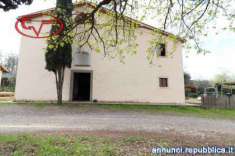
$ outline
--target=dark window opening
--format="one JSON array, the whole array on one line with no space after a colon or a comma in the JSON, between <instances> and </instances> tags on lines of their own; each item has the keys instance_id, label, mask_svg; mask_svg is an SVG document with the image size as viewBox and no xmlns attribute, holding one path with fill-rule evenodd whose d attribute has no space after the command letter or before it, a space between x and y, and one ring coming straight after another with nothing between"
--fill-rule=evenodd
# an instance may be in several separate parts
<instances>
[{"instance_id":1,"label":"dark window opening","mask_svg":"<svg viewBox=\"0 0 235 156\"><path fill-rule=\"evenodd\" d=\"M166 56L166 51L165 44L160 44L159 46L160 52L160 56Z\"/></svg>"},{"instance_id":2,"label":"dark window opening","mask_svg":"<svg viewBox=\"0 0 235 156\"><path fill-rule=\"evenodd\" d=\"M168 87L168 78L159 78L159 86L162 87Z\"/></svg>"}]
</instances>

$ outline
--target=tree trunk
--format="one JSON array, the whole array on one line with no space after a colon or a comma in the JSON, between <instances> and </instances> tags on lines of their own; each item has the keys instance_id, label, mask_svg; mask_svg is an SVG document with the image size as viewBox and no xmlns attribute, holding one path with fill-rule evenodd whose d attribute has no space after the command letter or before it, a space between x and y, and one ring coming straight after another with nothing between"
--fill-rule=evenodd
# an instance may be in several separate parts
<instances>
[{"instance_id":1,"label":"tree trunk","mask_svg":"<svg viewBox=\"0 0 235 156\"><path fill-rule=\"evenodd\" d=\"M63 67L61 68L59 68L59 70L55 72L56 81L57 97L57 103L58 105L62 105L63 101L62 97L63 98L62 94L63 96L63 88L64 76L64 72L65 68Z\"/></svg>"}]
</instances>

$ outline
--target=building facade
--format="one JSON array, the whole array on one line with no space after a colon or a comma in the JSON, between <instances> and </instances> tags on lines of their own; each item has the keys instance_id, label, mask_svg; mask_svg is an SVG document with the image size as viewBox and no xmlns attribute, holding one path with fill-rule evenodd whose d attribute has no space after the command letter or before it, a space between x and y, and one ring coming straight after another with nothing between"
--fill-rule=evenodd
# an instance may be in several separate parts
<instances>
[{"instance_id":1,"label":"building facade","mask_svg":"<svg viewBox=\"0 0 235 156\"><path fill-rule=\"evenodd\" d=\"M95 101L118 102L147 102L157 104L184 104L185 100L184 89L184 83L182 57L182 47L183 43L181 39L173 40L168 38L166 33L165 42L160 55L150 64L147 58L146 52L150 45L149 41L153 38L152 33L152 27L145 25L137 30L143 32L138 34L136 40L139 46L136 54L132 55L126 54L125 57L124 63L117 58L112 59L87 48L81 49L74 47L73 50L73 61L71 69L66 69L63 90L63 100L68 101ZM23 36L22 35L16 86L16 100L40 100L44 101L56 100L56 85L54 76L52 72L48 72L45 68L45 49L47 45L46 39L34 39ZM175 51L172 53L172 48Z\"/></svg>"}]
</instances>

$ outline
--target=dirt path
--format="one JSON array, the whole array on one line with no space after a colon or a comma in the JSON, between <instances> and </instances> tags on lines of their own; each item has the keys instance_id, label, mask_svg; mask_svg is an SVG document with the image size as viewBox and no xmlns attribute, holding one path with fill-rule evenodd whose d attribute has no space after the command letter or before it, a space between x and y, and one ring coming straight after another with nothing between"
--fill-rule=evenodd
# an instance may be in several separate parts
<instances>
[{"instance_id":1,"label":"dirt path","mask_svg":"<svg viewBox=\"0 0 235 156\"><path fill-rule=\"evenodd\" d=\"M48 106L44 108L27 106L12 105L8 106L0 106L0 133L16 133L20 132L55 131L70 130L74 131L78 130L83 131L134 131L155 132L161 133L166 131L176 133L180 133L184 135L192 135L190 136L200 135L201 137L206 136L214 136L219 134L224 135L228 135L235 136L235 121L229 120L209 119L194 117L177 116L171 115L156 114L152 114L132 112L122 112L117 111L113 112L109 111L93 111L79 110L79 108L73 107L66 107Z\"/></svg>"}]
</instances>

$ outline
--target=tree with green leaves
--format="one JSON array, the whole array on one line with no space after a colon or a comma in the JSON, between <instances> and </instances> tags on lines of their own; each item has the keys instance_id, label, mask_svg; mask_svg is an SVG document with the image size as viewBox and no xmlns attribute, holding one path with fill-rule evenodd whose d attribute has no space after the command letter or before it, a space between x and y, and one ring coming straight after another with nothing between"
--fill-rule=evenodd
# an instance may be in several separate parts
<instances>
[{"instance_id":1,"label":"tree with green leaves","mask_svg":"<svg viewBox=\"0 0 235 156\"><path fill-rule=\"evenodd\" d=\"M191 75L189 73L185 72L184 73L184 83L185 85L189 85L192 84Z\"/></svg>"},{"instance_id":2,"label":"tree with green leaves","mask_svg":"<svg viewBox=\"0 0 235 156\"><path fill-rule=\"evenodd\" d=\"M73 7L72 0L57 0L56 8L54 13L57 18L61 20L64 24L64 29L62 33L58 36L52 36L48 39L48 43L47 50L45 55L46 61L46 69L54 73L56 81L57 95L57 102L58 104L62 104L62 97L63 87L64 77L65 67L69 68L71 67L72 57L72 46L71 46L73 42L72 38L66 35L70 35L66 32L71 22L72 14ZM59 26L57 25L53 25L51 30L51 34L52 33L56 32L59 28ZM63 36L67 36L64 39Z\"/></svg>"},{"instance_id":3,"label":"tree with green leaves","mask_svg":"<svg viewBox=\"0 0 235 156\"><path fill-rule=\"evenodd\" d=\"M227 73L225 72L215 75L214 79L213 80L214 84L221 84L225 83L234 82L235 80L235 76Z\"/></svg>"},{"instance_id":4,"label":"tree with green leaves","mask_svg":"<svg viewBox=\"0 0 235 156\"><path fill-rule=\"evenodd\" d=\"M102 51L106 54L107 50L110 46L115 47L120 45L121 36L129 37L129 31L136 27L142 26L138 22L130 21L128 17L142 21L154 21L153 25L155 25L160 29L164 31L171 32L188 40L187 48L193 49L200 53L208 51L201 46L200 39L208 35L208 30L213 30L216 34L221 30L228 30L235 31L234 21L235 17L234 8L234 0L148 0L144 1L130 0L88 0L96 5L88 12L78 15L72 26L68 28L71 31L75 31L81 36L86 36L85 38L81 38L78 42L81 46L88 45L93 48L91 42L92 38L96 38L102 45ZM107 7L110 10L109 15L111 18L108 22L96 24L96 22L100 16L100 11ZM109 32L106 34L112 34L113 36L112 41L106 39L107 36L103 35L101 27L106 27ZM79 32L77 27L84 24L88 25L83 32ZM154 46L158 45L157 42L162 40L162 38L154 39L153 47ZM221 22L217 19L223 20L223 26L216 26ZM163 31L156 29L156 35ZM135 37L131 34L131 38ZM84 2L83 0L77 2Z\"/></svg>"},{"instance_id":5,"label":"tree with green leaves","mask_svg":"<svg viewBox=\"0 0 235 156\"><path fill-rule=\"evenodd\" d=\"M14 54L15 53L11 53L9 54L5 57L5 61L4 65L8 70L10 73L16 74L18 62L18 55Z\"/></svg>"}]
</instances>

